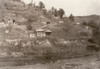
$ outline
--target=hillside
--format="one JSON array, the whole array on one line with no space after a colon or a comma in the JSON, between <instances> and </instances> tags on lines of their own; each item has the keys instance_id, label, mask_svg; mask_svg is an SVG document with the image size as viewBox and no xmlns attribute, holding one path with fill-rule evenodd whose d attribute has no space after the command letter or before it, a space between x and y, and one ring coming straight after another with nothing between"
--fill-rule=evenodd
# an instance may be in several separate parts
<instances>
[{"instance_id":1,"label":"hillside","mask_svg":"<svg viewBox=\"0 0 100 69\"><path fill-rule=\"evenodd\" d=\"M89 40L92 36L92 28L81 24L76 24L76 22L80 22L81 21L85 19L83 18L89 19L93 19L89 17L76 17L77 21L73 22L70 21L67 17L62 19L54 16L47 12L44 15L45 10L38 8L40 7L34 6L26 5L20 2L15 1L11 0L1 0L2 5L1 3L2 10L0 10L3 13L0 16L1 21L8 22L10 18L11 19L14 20L17 25L16 27L15 28L11 28L11 32L9 34L5 34L5 31L6 27L0 28L0 37L3 37L0 40L1 41L5 40L3 39L8 39L13 41L13 39L22 39L22 41L18 42L19 44L17 49L16 47L18 46L12 47L15 46L14 45L6 44L7 47L8 45L11 50L10 52L14 52L18 49L18 52L20 52L26 56L31 53L32 55L36 54L37 55L45 55L45 57L52 56L54 56L56 59L58 55L60 58L61 56L66 57L77 56L84 56L82 55L87 54L86 51L87 53L86 48L88 44L89 46L88 38ZM19 27L24 28L20 25L23 25L24 27L28 25L26 24L31 24L32 28L31 30L26 29L24 30L28 33L23 32L22 29L18 28L17 26L21 26ZM45 38L38 37L38 33L39 32L40 32L39 35L41 35L46 34L45 30L46 31L48 32L49 29L49 34L51 33L51 35L49 36L43 37ZM32 41L29 37L30 37L30 33L28 32L34 32L32 33L36 36L35 37ZM38 31L37 31L37 29L41 29ZM21 51L19 48L19 47L21 47ZM6 50L8 50L7 52L10 50L8 49ZM24 52L28 51L27 52L27 53ZM95 18L94 15L93 17ZM50 55L47 54L49 53ZM42 32L42 34L40 33ZM41 30L42 28L42 31ZM12 48L13 47L13 50ZM66 54L68 55L65 55ZM64 55L66 56L63 56Z\"/></svg>"},{"instance_id":2,"label":"hillside","mask_svg":"<svg viewBox=\"0 0 100 69\"><path fill-rule=\"evenodd\" d=\"M98 34L100 30L98 25L100 24L100 17L99 15L81 16L76 16L75 18L75 22L71 21L71 19L67 17L62 17L61 19L57 13L58 16L53 16L55 15L51 12L50 14L50 10L48 10L44 8L41 9L39 6L35 6L34 4L25 4L17 0L0 0L0 69L15 69L13 68L20 69L24 68L27 69L52 69L73 69L75 66L75 69L91 69L92 67L96 67L100 68L100 66L95 64L95 63L99 63L100 65L100 61L97 61L97 60L100 56L100 48L99 44L100 42ZM82 23L85 22L89 24L90 25L84 24ZM91 22L94 21L94 24ZM95 42L98 40L98 43ZM96 23L98 24L95 25L95 22ZM94 36L95 40L93 38ZM98 27L93 27L96 26ZM95 59L96 57L96 61Z\"/></svg>"},{"instance_id":3,"label":"hillside","mask_svg":"<svg viewBox=\"0 0 100 69\"><path fill-rule=\"evenodd\" d=\"M75 19L76 22L80 22L81 23L85 21L86 22L95 21L96 22L100 22L100 15L92 15L88 16L76 16Z\"/></svg>"},{"instance_id":4,"label":"hillside","mask_svg":"<svg viewBox=\"0 0 100 69\"><path fill-rule=\"evenodd\" d=\"M83 29L82 27L79 27L78 26L76 27L75 27L76 25L75 24L76 22L80 22L85 20L89 21L87 20L91 20L96 19L97 21L99 17L95 16L96 15L92 16L79 17L75 17L75 21L76 19L75 23L74 23L71 22L68 18L60 19L55 19L57 18L52 15L49 14L51 13L44 14L44 10L42 10L39 8L33 5L33 6L23 4L23 3L11 0L7 1L9 0L1 0L0 4L1 3L2 3L1 6L3 10L1 10L1 12L5 12L1 15L0 14L1 18L0 18L2 22L3 18L6 22L8 19L12 19L16 21L15 22L19 25L25 25L29 23L31 23L31 24L33 28L33 30L31 31L33 31L44 26L43 22L50 22L50 25L45 26L52 31L52 37L58 39L67 39L65 40L72 39L81 39L82 37L80 33L78 31L82 31ZM63 21L63 23L59 23L59 21ZM29 19L31 22L28 22ZM86 30L90 30L92 29L88 29ZM77 31L77 27L79 28L78 29ZM84 27L85 30L86 27Z\"/></svg>"},{"instance_id":5,"label":"hillside","mask_svg":"<svg viewBox=\"0 0 100 69\"><path fill-rule=\"evenodd\" d=\"M1 3L2 3L1 6L2 8L3 10L1 10L2 13L3 11L4 10L5 13L2 14L0 19L1 19L1 22L3 18L4 19L6 20L10 18L10 19L14 19L17 24L25 25L29 19L33 22L31 23L33 27L34 29L35 27L35 29L43 26L43 24L41 23L46 22L50 22L50 25L49 27L53 32L54 30L53 35L54 33L56 37L58 35L61 37L67 33L67 31L65 31L69 28L66 27L71 27L71 26L68 21L63 22L67 24L66 25L65 27L63 23L62 25L60 24L59 23L59 19L56 19L54 16L50 15L48 17L48 14L45 15L44 12L44 10L42 10L39 8L32 6L31 7L27 5L24 5L23 3L10 0L9 1L7 0L1 0L0 4ZM62 34L60 35L60 33L64 33ZM67 29L65 30L63 30L63 29ZM58 25L60 26L57 26ZM60 32L57 32L58 31Z\"/></svg>"}]
</instances>

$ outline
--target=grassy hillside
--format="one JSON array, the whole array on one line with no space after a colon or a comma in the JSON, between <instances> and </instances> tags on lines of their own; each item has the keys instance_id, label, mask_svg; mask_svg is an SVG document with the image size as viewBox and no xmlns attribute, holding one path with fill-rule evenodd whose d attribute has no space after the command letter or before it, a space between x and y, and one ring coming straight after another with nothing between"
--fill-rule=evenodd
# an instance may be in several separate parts
<instances>
[{"instance_id":1,"label":"grassy hillside","mask_svg":"<svg viewBox=\"0 0 100 69\"><path fill-rule=\"evenodd\" d=\"M36 55L41 55L41 54L48 58L48 56L52 57L53 56L57 58L57 56L62 57L60 56L66 55L63 57L67 57L68 55L71 56L69 57L79 55L77 56L83 55L87 52L85 48L89 44L87 40L88 40L87 35L90 32L86 32L89 31L91 31L91 28L87 29L87 27L83 25L78 25L74 24L77 22L81 22L85 20L87 21L95 19L98 21L98 18L100 17L93 16L79 17L75 17L75 22L71 22L68 18L58 19L52 15L48 13L44 14L44 10L41 10L40 8L32 6L26 5L23 4L23 3L10 0L1 0L0 4L1 8L0 12L2 12L0 16L1 17L0 20L5 19L5 21L10 18L10 19L14 19L17 24L21 25L25 25L31 23L31 24L33 28L31 31L35 31L34 30L41 27L46 28L51 30L52 32L51 38L38 39L38 38L33 40L33 42L29 41L32 43L28 45L27 44L28 41L29 37L30 36L21 30L17 28L12 28L10 34L5 34L5 28L0 28L0 37L2 37L1 40L2 42L5 39L23 39L27 42L22 41L27 45L21 47L20 53L21 52L24 54L29 55L31 53L33 56L35 52ZM8 47L13 50L14 49L14 50L17 48L12 45ZM44 25L43 22L50 22L50 24L48 25ZM63 23L59 23L59 21L63 21ZM26 51L27 49L27 53L23 53L24 52ZM83 39L84 36L86 39ZM80 34L81 31L82 34ZM24 30L27 31L29 30ZM17 49L19 50L18 47ZM49 53L50 55L47 54ZM85 32L83 31L87 31ZM51 47L48 47L49 46ZM13 49L12 48L13 46ZM84 35L83 34L84 33Z\"/></svg>"},{"instance_id":2,"label":"grassy hillside","mask_svg":"<svg viewBox=\"0 0 100 69\"><path fill-rule=\"evenodd\" d=\"M88 16L79 16L75 17L75 22L80 22L81 23L85 21L86 22L95 21L96 22L100 22L100 15L92 15Z\"/></svg>"}]
</instances>

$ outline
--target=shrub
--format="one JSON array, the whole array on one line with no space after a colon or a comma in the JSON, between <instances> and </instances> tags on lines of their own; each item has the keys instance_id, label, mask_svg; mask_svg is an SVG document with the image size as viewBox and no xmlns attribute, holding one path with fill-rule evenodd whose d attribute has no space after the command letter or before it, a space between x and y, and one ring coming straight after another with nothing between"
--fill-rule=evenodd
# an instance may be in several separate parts
<instances>
[{"instance_id":1,"label":"shrub","mask_svg":"<svg viewBox=\"0 0 100 69\"><path fill-rule=\"evenodd\" d=\"M86 47L86 51L87 50L91 52L98 52L99 51L99 47L98 47L95 45L90 45Z\"/></svg>"}]
</instances>

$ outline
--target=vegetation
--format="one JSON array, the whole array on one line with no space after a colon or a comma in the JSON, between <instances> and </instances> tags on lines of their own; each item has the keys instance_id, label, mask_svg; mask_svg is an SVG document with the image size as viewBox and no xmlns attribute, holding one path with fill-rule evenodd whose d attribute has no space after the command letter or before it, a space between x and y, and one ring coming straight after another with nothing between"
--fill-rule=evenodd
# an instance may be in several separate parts
<instances>
[{"instance_id":1,"label":"vegetation","mask_svg":"<svg viewBox=\"0 0 100 69\"><path fill-rule=\"evenodd\" d=\"M52 33L51 37L47 39L48 38L43 38L40 40L41 39L37 39L39 40L33 39L33 41L29 46L26 44L25 43L25 47L21 46L22 49L19 49L21 47L19 46L12 49L10 46L9 50L12 51L13 51L18 48L17 52L21 52L28 55L28 57L30 53L33 57L34 53L36 55L41 55L47 59L52 59L52 57L56 57L57 58L58 56L62 58L65 57L72 56L70 57L74 56L78 56L76 55L80 56L86 54L86 49L90 51L91 50L97 51L100 49L94 45L88 45L88 42L90 43L91 44L96 44L98 43L99 45L99 40L98 38L100 34L99 28L97 24L96 26L96 23L92 21L90 22L84 22L83 25L86 25L91 27L92 29L93 27L93 37L87 41L85 40L82 42L78 42L76 41L80 41L82 40L77 38L81 37L76 35L77 34L73 34L75 33L79 34L76 32L78 32L76 27L75 26L72 22L75 22L75 15L74 17L72 13L69 17L70 18L63 18L63 16L65 13L64 9L60 8L58 11L56 8L52 7L50 11L47 10L46 11L45 7L44 3L40 1L38 6L32 7L31 5L30 8L27 8L25 5L23 10L23 6L20 5L20 9L19 6L14 6L10 5L9 7L15 8L13 9L9 8L10 11L7 12L15 15L17 16L14 17L16 21L25 19L27 20L23 20L26 22L22 22L23 24L27 26L27 30L32 30L33 26L35 28L43 27L43 26L42 22L51 21L50 26L46 26L52 31ZM87 33L83 32L80 33L80 35L85 36L87 36ZM49 43L44 42L47 40L51 43L50 44L51 47L47 47ZM64 22L65 23L59 24L59 23L60 20ZM13 15L8 16L7 14L8 17L13 17ZM27 42L31 39L26 39L27 41ZM83 28L79 28L80 30L81 31L82 29ZM57 20L56 17L59 17ZM70 38L72 39L70 42ZM14 1L13 5L15 3ZM62 43L59 42L62 41ZM88 47L86 48L87 45ZM45 10L43 10L44 8ZM85 21L84 19L83 21ZM19 21L18 23L20 23ZM21 33L20 31L19 33ZM51 38L52 36L52 40ZM77 39L75 39L76 37ZM10 50L11 48L12 50ZM7 6L8 8L8 5ZM13 12L10 12L11 11ZM25 52L26 51L28 52Z\"/></svg>"},{"instance_id":2,"label":"vegetation","mask_svg":"<svg viewBox=\"0 0 100 69\"><path fill-rule=\"evenodd\" d=\"M56 18L58 14L58 13L57 9L53 7L51 8L52 16L53 14Z\"/></svg>"},{"instance_id":3,"label":"vegetation","mask_svg":"<svg viewBox=\"0 0 100 69\"><path fill-rule=\"evenodd\" d=\"M32 21L29 19L26 24L27 30L32 30Z\"/></svg>"},{"instance_id":4,"label":"vegetation","mask_svg":"<svg viewBox=\"0 0 100 69\"><path fill-rule=\"evenodd\" d=\"M62 20L64 13L65 15L65 12L61 7L58 11L58 15Z\"/></svg>"},{"instance_id":5,"label":"vegetation","mask_svg":"<svg viewBox=\"0 0 100 69\"><path fill-rule=\"evenodd\" d=\"M95 21L90 21L90 23L89 21L87 25L91 27L92 27L93 31L93 35L92 40L94 40L94 42L100 45L99 41L100 41L99 37L100 39L100 34L99 27L98 23L94 22Z\"/></svg>"},{"instance_id":6,"label":"vegetation","mask_svg":"<svg viewBox=\"0 0 100 69\"><path fill-rule=\"evenodd\" d=\"M99 47L98 47L94 45L89 45L89 47L88 45L86 49L93 52L94 50L94 52L98 52L99 51Z\"/></svg>"},{"instance_id":7,"label":"vegetation","mask_svg":"<svg viewBox=\"0 0 100 69\"><path fill-rule=\"evenodd\" d=\"M43 2L41 0L39 3L39 7L40 9L45 8L45 6Z\"/></svg>"},{"instance_id":8,"label":"vegetation","mask_svg":"<svg viewBox=\"0 0 100 69\"><path fill-rule=\"evenodd\" d=\"M74 18L73 14L69 14L71 15L69 17L70 21L74 22Z\"/></svg>"}]
</instances>

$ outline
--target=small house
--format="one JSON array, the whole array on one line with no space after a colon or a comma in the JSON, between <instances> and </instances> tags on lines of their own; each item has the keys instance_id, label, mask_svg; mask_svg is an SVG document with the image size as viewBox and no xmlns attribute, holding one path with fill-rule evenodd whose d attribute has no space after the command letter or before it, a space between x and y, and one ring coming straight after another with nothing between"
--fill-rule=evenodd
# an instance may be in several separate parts
<instances>
[{"instance_id":1,"label":"small house","mask_svg":"<svg viewBox=\"0 0 100 69\"><path fill-rule=\"evenodd\" d=\"M45 34L45 30L43 29L36 29L36 33L37 37L45 37L46 35Z\"/></svg>"}]
</instances>

